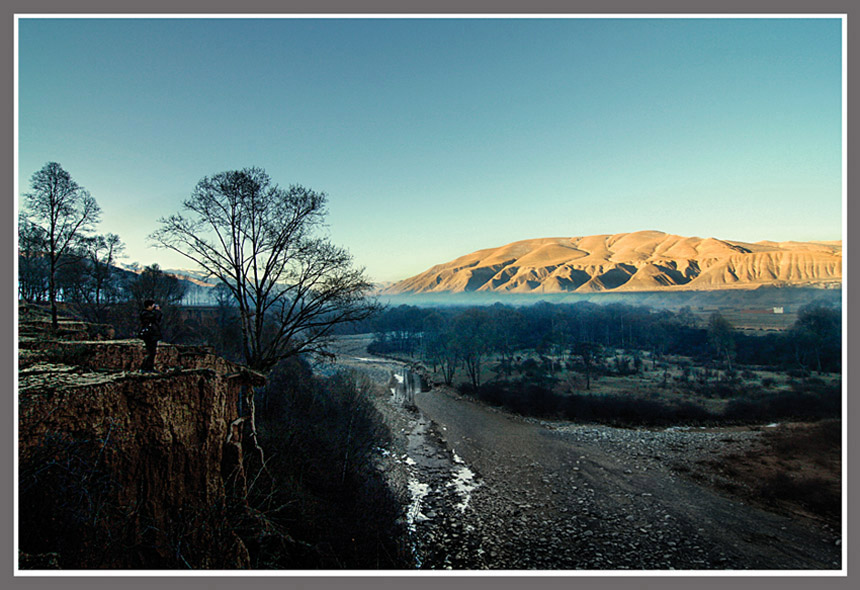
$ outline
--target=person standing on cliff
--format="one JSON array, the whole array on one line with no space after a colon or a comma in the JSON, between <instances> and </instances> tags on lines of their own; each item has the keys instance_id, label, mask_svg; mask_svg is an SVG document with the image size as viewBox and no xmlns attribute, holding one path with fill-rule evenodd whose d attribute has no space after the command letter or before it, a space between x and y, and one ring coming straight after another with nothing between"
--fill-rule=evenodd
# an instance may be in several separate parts
<instances>
[{"instance_id":1,"label":"person standing on cliff","mask_svg":"<svg viewBox=\"0 0 860 590\"><path fill-rule=\"evenodd\" d=\"M140 369L143 372L154 372L154 365L158 341L162 338L161 329L161 325L162 313L159 306L152 300L144 300L144 308L140 313L140 320L141 328L137 335L145 342L147 355Z\"/></svg>"}]
</instances>

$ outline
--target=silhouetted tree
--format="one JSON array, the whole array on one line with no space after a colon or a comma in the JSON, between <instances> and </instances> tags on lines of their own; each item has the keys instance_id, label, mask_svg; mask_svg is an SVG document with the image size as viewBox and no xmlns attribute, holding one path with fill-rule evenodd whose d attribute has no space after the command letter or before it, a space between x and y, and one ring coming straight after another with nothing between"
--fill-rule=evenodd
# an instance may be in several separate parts
<instances>
[{"instance_id":1,"label":"silhouetted tree","mask_svg":"<svg viewBox=\"0 0 860 590\"><path fill-rule=\"evenodd\" d=\"M452 385L455 374L460 361L460 354L456 342L456 334L450 327L446 327L441 334L439 341L438 361L442 374L444 383L448 386Z\"/></svg>"},{"instance_id":2,"label":"silhouetted tree","mask_svg":"<svg viewBox=\"0 0 860 590\"><path fill-rule=\"evenodd\" d=\"M489 316L486 310L479 308L472 308L464 311L454 319L453 329L454 335L454 347L463 363L472 385L475 389L480 386L482 362L490 350Z\"/></svg>"},{"instance_id":3,"label":"silhouetted tree","mask_svg":"<svg viewBox=\"0 0 860 590\"><path fill-rule=\"evenodd\" d=\"M523 316L519 311L496 303L489 309L490 335L490 343L493 351L499 355L502 369L507 376L511 375L514 354L518 347L518 343L523 324Z\"/></svg>"},{"instance_id":4,"label":"silhouetted tree","mask_svg":"<svg viewBox=\"0 0 860 590\"><path fill-rule=\"evenodd\" d=\"M590 389L591 381L595 366L600 358L603 348L600 344L593 342L577 342L574 347L573 352L581 358L585 369L586 381L586 389Z\"/></svg>"},{"instance_id":5,"label":"silhouetted tree","mask_svg":"<svg viewBox=\"0 0 860 590\"><path fill-rule=\"evenodd\" d=\"M799 309L797 319L792 329L792 336L800 346L810 351L814 359L815 366L819 374L823 372L823 357L837 359L834 365L839 364L839 358L841 350L841 311L826 305L814 303L803 306Z\"/></svg>"},{"instance_id":6,"label":"silhouetted tree","mask_svg":"<svg viewBox=\"0 0 860 590\"><path fill-rule=\"evenodd\" d=\"M248 168L203 178L183 204L183 213L160 219L161 227L149 237L159 245L182 254L218 279L229 288L237 304L241 323L243 356L251 368L265 372L280 360L304 352L322 353L332 335L333 327L341 323L365 319L377 310L377 305L365 297L371 286L362 269L354 269L349 252L315 235L325 216L326 195L297 185L286 189L277 186L261 168Z\"/></svg>"},{"instance_id":7,"label":"silhouetted tree","mask_svg":"<svg viewBox=\"0 0 860 590\"><path fill-rule=\"evenodd\" d=\"M62 301L70 307L77 308L84 300L87 287L85 278L88 272L88 268L84 252L78 243L62 256L58 265L55 277L55 286L58 300Z\"/></svg>"},{"instance_id":8,"label":"silhouetted tree","mask_svg":"<svg viewBox=\"0 0 860 590\"><path fill-rule=\"evenodd\" d=\"M735 354L735 336L734 329L730 322L723 317L719 312L713 312L709 318L708 325L708 343L716 357L725 360L729 372L733 371L732 364L732 360Z\"/></svg>"},{"instance_id":9,"label":"silhouetted tree","mask_svg":"<svg viewBox=\"0 0 860 590\"><path fill-rule=\"evenodd\" d=\"M146 299L151 299L157 302L162 306L169 305L177 305L181 303L185 289L184 284L176 277L165 274L157 263L146 267L129 286L130 292L136 304L141 307Z\"/></svg>"},{"instance_id":10,"label":"silhouetted tree","mask_svg":"<svg viewBox=\"0 0 860 590\"><path fill-rule=\"evenodd\" d=\"M52 326L56 330L58 326L56 277L59 266L74 259L69 254L75 239L87 233L99 219L100 209L91 194L73 180L68 172L55 162L50 162L31 176L31 191L24 195L30 219L45 231L45 253L48 263L48 292L52 318Z\"/></svg>"},{"instance_id":11,"label":"silhouetted tree","mask_svg":"<svg viewBox=\"0 0 860 590\"><path fill-rule=\"evenodd\" d=\"M83 238L80 242L79 252L85 263L84 274L78 278L82 286L81 301L78 306L79 310L88 320L98 323L104 323L107 318L108 307L120 299L120 285L115 279L116 270L115 265L124 250L124 245L117 234L110 233L105 235L98 235Z\"/></svg>"},{"instance_id":12,"label":"silhouetted tree","mask_svg":"<svg viewBox=\"0 0 860 590\"><path fill-rule=\"evenodd\" d=\"M443 336L445 324L445 318L436 310L430 310L424 317L422 321L423 341L423 350L424 358L432 364L433 371L435 372L440 361L444 346Z\"/></svg>"}]
</instances>

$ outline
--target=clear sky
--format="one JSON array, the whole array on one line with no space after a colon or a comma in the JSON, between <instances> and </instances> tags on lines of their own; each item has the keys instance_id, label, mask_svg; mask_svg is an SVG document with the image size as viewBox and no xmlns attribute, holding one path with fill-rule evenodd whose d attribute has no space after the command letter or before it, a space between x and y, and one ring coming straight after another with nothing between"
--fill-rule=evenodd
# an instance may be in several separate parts
<instances>
[{"instance_id":1,"label":"clear sky","mask_svg":"<svg viewBox=\"0 0 860 590\"><path fill-rule=\"evenodd\" d=\"M157 219L175 212L202 176L257 165L281 185L300 184L329 194L328 232L333 242L348 248L375 281L399 280L472 251L528 238L573 236L655 229L682 235L747 240L842 240L842 22L834 19L70 19L21 18L18 24L19 194L28 191L31 174L55 160L92 193L104 211L99 231L118 233L127 246L127 261L189 269L180 256L150 246L145 237L158 227Z\"/></svg>"}]
</instances>

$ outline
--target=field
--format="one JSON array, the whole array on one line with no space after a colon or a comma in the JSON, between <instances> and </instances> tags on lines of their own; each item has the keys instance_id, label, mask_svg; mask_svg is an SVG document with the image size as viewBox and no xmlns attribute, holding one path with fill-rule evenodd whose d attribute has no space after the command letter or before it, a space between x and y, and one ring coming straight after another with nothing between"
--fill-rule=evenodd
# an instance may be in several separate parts
<instances>
[{"instance_id":1,"label":"field","mask_svg":"<svg viewBox=\"0 0 860 590\"><path fill-rule=\"evenodd\" d=\"M723 308L703 308L692 311L702 325L706 325L710 315L715 312L719 312L736 329L750 332L765 331L783 331L789 329L797 319L797 313L787 310L782 313L774 313L772 309L742 309L721 307Z\"/></svg>"},{"instance_id":2,"label":"field","mask_svg":"<svg viewBox=\"0 0 860 590\"><path fill-rule=\"evenodd\" d=\"M841 420L824 420L813 423L790 423L767 429L754 447L740 452L730 452L719 454L709 459L698 460L692 469L679 468L693 478L744 498L750 502L783 512L790 512L812 517L837 528L841 520L841 424Z\"/></svg>"},{"instance_id":3,"label":"field","mask_svg":"<svg viewBox=\"0 0 860 590\"><path fill-rule=\"evenodd\" d=\"M488 356L481 365L481 386L475 391L465 370L459 366L454 375L453 385L486 401L543 417L576 417L564 409L574 398L587 400L592 407L603 403L608 409L596 413L619 425L632 418L633 424L670 423L675 412L679 423L749 423L758 421L838 417L838 398L841 387L841 376L832 372L819 375L784 372L753 366L734 366L731 370L678 355L664 355L658 358L646 351L610 350L588 371L577 356L516 355L508 370L498 356ZM443 379L440 369L424 365L428 381L439 385ZM611 404L622 404L624 408L615 419L611 417ZM655 416L665 409L665 416ZM536 401L529 401L528 394Z\"/></svg>"}]
</instances>

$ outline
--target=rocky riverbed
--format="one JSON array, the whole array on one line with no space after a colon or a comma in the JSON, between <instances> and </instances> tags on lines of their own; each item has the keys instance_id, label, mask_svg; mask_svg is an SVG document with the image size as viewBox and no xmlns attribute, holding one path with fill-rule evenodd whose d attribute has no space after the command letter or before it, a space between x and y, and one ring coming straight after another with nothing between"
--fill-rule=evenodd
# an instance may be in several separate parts
<instances>
[{"instance_id":1,"label":"rocky riverbed","mask_svg":"<svg viewBox=\"0 0 860 590\"><path fill-rule=\"evenodd\" d=\"M393 447L380 451L380 464L402 499L416 568L434 569L553 570L771 570L840 569L842 556L840 532L818 521L764 510L736 496L717 492L713 487L723 476L702 468L710 458L749 451L772 425L750 428L680 428L636 430L521 418L474 402L444 388L415 394L416 409L399 408L384 388L402 364L362 354L343 355L339 363L372 375L381 388L377 404L395 436Z\"/></svg>"}]
</instances>

